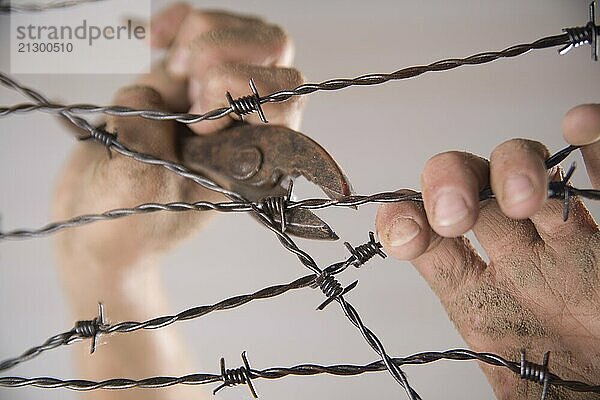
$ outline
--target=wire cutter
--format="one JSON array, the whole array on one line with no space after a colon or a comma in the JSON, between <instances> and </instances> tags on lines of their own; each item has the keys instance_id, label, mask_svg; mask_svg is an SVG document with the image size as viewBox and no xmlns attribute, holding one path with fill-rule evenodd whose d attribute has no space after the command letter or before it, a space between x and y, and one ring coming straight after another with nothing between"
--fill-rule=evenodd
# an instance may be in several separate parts
<instances>
[{"instance_id":1,"label":"wire cutter","mask_svg":"<svg viewBox=\"0 0 600 400\"><path fill-rule=\"evenodd\" d=\"M178 148L180 158L187 167L207 176L223 187L238 193L250 201L260 203L268 198L285 197L288 193L288 185L296 178L301 176L320 187L329 198L336 199L352 194L351 186L342 169L325 149L316 142L303 134L281 126L271 125L257 126L237 121L232 127L209 135L194 135L188 130L181 137ZM283 221L286 233L303 238L325 240L335 240L339 238L330 227L310 210L298 208L284 210L284 222L277 212L272 217L275 222L281 226Z\"/></svg>"}]
</instances>

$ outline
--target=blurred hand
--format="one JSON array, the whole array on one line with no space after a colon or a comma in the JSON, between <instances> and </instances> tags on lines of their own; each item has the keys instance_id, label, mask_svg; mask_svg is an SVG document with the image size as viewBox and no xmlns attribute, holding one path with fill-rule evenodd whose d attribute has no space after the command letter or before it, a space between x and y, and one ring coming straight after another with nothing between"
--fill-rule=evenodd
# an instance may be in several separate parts
<instances>
[{"instance_id":1,"label":"blurred hand","mask_svg":"<svg viewBox=\"0 0 600 400\"><path fill-rule=\"evenodd\" d=\"M176 4L157 15L151 23L152 45L166 51L164 60L153 67L150 74L141 76L135 84L121 89L115 95L114 104L141 109L202 113L210 109L227 105L225 94L228 90L235 97L249 94L248 80L253 78L260 93L268 93L302 84L303 76L291 66L293 45L282 29L257 18L216 11L197 11L184 4ZM193 232L207 217L207 213L192 212L182 213L159 213L136 216L63 231L57 235L59 263L65 290L77 320L94 318L98 301L105 303L109 321L143 320L171 313L157 261L160 255ZM105 148L90 141L77 146L59 179L54 208L57 220L150 202L217 200L216 195L160 167L143 164L114 153L110 159ZM98 380L119 377L137 378L166 375L184 375L193 372L188 351L177 335L176 326L154 331L142 331L109 337L110 345L102 347L90 358L87 345L80 347L78 376ZM119 141L131 148L167 160L177 161L176 143L182 131L191 129L195 134L206 134L224 129L233 120L229 118L187 126L169 122L132 118L106 117L107 131L117 133ZM157 390L99 391L85 394L89 399L134 400L152 398L158 400L203 398L201 388L179 387ZM302 112L301 99L295 99L276 106L263 105L270 122L297 129ZM257 123L257 116L249 116L245 121Z\"/></svg>"},{"instance_id":2,"label":"blurred hand","mask_svg":"<svg viewBox=\"0 0 600 400\"><path fill-rule=\"evenodd\" d=\"M114 104L144 109L199 113L227 105L225 94L228 90L235 97L249 94L248 80L253 77L260 92L266 93L296 86L304 81L299 71L291 67L294 46L283 30L258 18L217 11L198 11L184 4L175 4L152 19L152 45L166 50L165 60L152 68L152 72L139 78L137 84L120 89L115 96ZM55 207L56 218L63 219L82 214L152 202L215 200L216 195L162 168L143 164L117 154L109 158L106 149L99 145L86 142L76 148L59 181ZM114 268L133 264L142 257L160 254L188 235L206 219L206 213L187 212L174 214L160 213L95 224L67 232L61 236L61 248L67 252L86 251ZM234 120L228 117L217 121L204 121L188 127L173 122L155 121L140 118L106 117L107 131L117 133L120 141L133 149L165 159L177 161L176 151L177 135L188 128L197 134L205 134L223 129ZM302 101L297 98L276 106L268 104L263 107L271 123L298 129L302 112ZM258 122L258 116L249 116L245 121Z\"/></svg>"},{"instance_id":3,"label":"blurred hand","mask_svg":"<svg viewBox=\"0 0 600 400\"><path fill-rule=\"evenodd\" d=\"M597 385L600 374L600 353L591 350L600 348L600 234L596 223L580 199L571 199L569 221L563 223L561 200L546 200L548 179L561 179L559 169L547 172L543 164L549 153L541 143L515 138L496 147L489 161L467 153L449 152L439 154L428 160L422 175L424 206L410 202L384 205L380 208L376 223L380 239L388 252L398 259L411 261L439 297L450 317L470 347L477 351L495 352L516 360L521 348L527 349L527 359L541 364L544 351L551 351L550 369L564 378L582 380ZM600 188L600 105L583 105L570 110L563 122L564 138L571 144L580 145L591 182L595 188ZM504 369L484 366L485 371L499 399L537 398L541 385L528 384ZM471 229L491 261L486 264L462 234ZM479 204L478 191L489 183L498 199ZM562 394L554 387L549 398L600 398L588 395Z\"/></svg>"}]
</instances>

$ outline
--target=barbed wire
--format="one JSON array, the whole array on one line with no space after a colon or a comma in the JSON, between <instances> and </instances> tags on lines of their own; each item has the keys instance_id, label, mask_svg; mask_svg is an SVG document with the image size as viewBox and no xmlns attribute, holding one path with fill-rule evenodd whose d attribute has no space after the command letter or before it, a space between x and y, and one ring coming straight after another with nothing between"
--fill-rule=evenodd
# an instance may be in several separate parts
<instances>
[{"instance_id":1,"label":"barbed wire","mask_svg":"<svg viewBox=\"0 0 600 400\"><path fill-rule=\"evenodd\" d=\"M223 374L196 373L178 377L161 376L137 380L122 378L101 381L81 380L67 380L45 377L32 378L12 377L0 377L0 387L13 388L28 386L51 389L61 388L80 391L86 391L102 389L109 390L119 390L135 388L143 388L152 389L168 387L176 385L202 385L225 381ZM324 374L338 376L354 376L387 370L382 360L363 365L341 364L327 366L315 364L302 364L290 367L273 367L260 370L251 368L247 370L250 379L262 378L270 380L283 378L289 376L310 376ZM527 365L526 361L514 362L496 354L472 351L467 349L453 349L445 351L437 352L433 351L418 353L404 357L395 357L390 360L397 367L409 365L423 365L443 360L456 361L465 361L476 360L492 366L504 367L516 374L521 374L521 369ZM591 385L577 380L566 380L550 372L547 376L549 384L559 387L564 387L577 392L600 393L600 385ZM241 384L245 382L234 382L229 385Z\"/></svg>"},{"instance_id":2,"label":"barbed wire","mask_svg":"<svg viewBox=\"0 0 600 400\"><path fill-rule=\"evenodd\" d=\"M437 61L427 65L412 66L387 74L368 74L350 79L333 79L318 83L307 83L290 90L283 90L275 92L263 97L257 96L257 104L249 106L253 112L258 110L261 104L283 102L293 97L306 95L319 91L333 91L355 86L369 86L416 77L429 72L439 72L454 69L462 66L488 63L503 58L516 57L532 50L548 48L572 44L572 38L568 33L546 37L530 43L512 46L501 51L480 53L461 59L454 58ZM46 102L39 104L26 103L8 107L0 107L0 116L37 111L52 113L68 112L78 114L93 114L100 113L108 115L124 117L140 117L152 120L167 121L175 121L186 124L192 124L207 120L214 120L222 118L237 111L236 103L231 101L229 107L216 108L203 114L173 113L156 110L139 110L122 106L100 106L89 104L80 104L68 105ZM591 32L587 36L579 38L578 43L589 39Z\"/></svg>"},{"instance_id":3,"label":"barbed wire","mask_svg":"<svg viewBox=\"0 0 600 400\"><path fill-rule=\"evenodd\" d=\"M21 240L48 236L64 229L78 227L97 222L113 220L127 217L164 211L177 213L193 211L197 212L212 211L223 213L246 213L253 212L253 207L264 210L262 202L242 202L238 201L222 202L199 201L194 203L182 202L160 203L144 203L134 207L113 209L101 213L80 215L63 221L52 222L37 229L21 229L4 232L0 232L0 240ZM296 201L290 200L284 202L283 215L294 209L299 209L317 210L331 207L354 208L367 204L394 203L408 201L423 202L422 196L420 192L407 193L403 191L395 191L393 192L381 192L369 195L355 195L345 196L338 199L318 198L309 198ZM571 195L593 200L600 200L600 190L592 189L580 189L563 182L549 182L549 198L563 199L565 191ZM480 201L496 198L489 188L485 188L480 193Z\"/></svg>"},{"instance_id":4,"label":"barbed wire","mask_svg":"<svg viewBox=\"0 0 600 400\"><path fill-rule=\"evenodd\" d=\"M352 375L373 370L387 370L404 389L411 400L421 399L400 367L408 362L403 359L390 357L379 339L363 322L357 311L343 296L357 285L357 281L344 288L333 276L351 265L358 266L376 254L383 255L372 234L369 242L356 248L348 245L351 255L347 260L332 265L322 270L311 255L302 250L259 203L250 202L238 193L223 188L211 180L188 169L183 165L130 149L119 141L115 135L91 124L75 114L100 113L123 116L136 116L157 120L173 120L184 123L195 123L204 120L221 118L232 113L242 116L251 112L261 112L260 104L282 102L294 97L321 91L339 90L352 86L367 86L414 77L429 72L450 70L465 65L483 64L502 58L515 57L532 50L562 45L561 54L584 43L595 42L599 29L592 20L586 27L569 28L561 35L546 37L531 43L513 46L499 52L485 52L461 59L448 59L421 66L405 68L389 74L369 74L351 79L335 79L315 84L304 84L290 90L283 90L261 98L255 89L252 95L237 99L228 98L229 107L212 110L205 114L178 114L164 113L153 110L136 110L119 106L101 107L87 104L66 106L52 103L37 91L19 84L5 74L0 73L0 83L18 91L36 102L0 109L0 116L37 111L43 111L58 114L88 134L80 139L92 139L104 145L109 150L146 164L157 165L210 190L221 193L230 199L232 203L191 203L149 204L127 209L112 210L105 213L78 217L71 220L52 224L38 230L14 231L13 236L33 236L51 233L68 226L76 226L102 219L119 218L128 215L158 211L216 210L241 211L253 213L259 222L273 232L284 247L298 258L301 263L314 273L288 284L267 288L253 294L231 298L210 306L197 307L176 315L156 318L142 323L126 322L115 325L105 324L102 306L99 317L89 321L78 321L71 331L51 337L45 343L1 364L5 370L34 357L45 351L86 338L92 338L94 344L100 334L112 332L127 332L140 329L156 329L182 320L195 318L218 309L233 308L259 298L273 297L291 290L290 286L296 281L297 288L310 285L321 290L328 299L317 308L321 309L334 301L338 303L346 316L380 357L380 361L362 367L345 365L328 367L309 364L288 368L273 368L261 371L250 368L243 354L245 366L237 369L227 370L222 359L220 375L196 374L178 378L168 377L157 377L139 381L119 378L101 382L78 380L65 381L54 378L28 378L8 377L0 378L0 385L8 387L33 386L48 388L61 387L77 390L90 390L103 388L158 387L180 384L197 384L222 381L221 387L244 383L251 385L251 379L258 377L273 379L293 374L302 375L325 373ZM548 371L548 360L546 355L543 365L527 362L523 353L519 364L508 361L497 355L456 349L440 353L430 352L411 356L412 363L421 364L442 359L474 359L508 368L526 380L532 380L544 385L544 398L548 385L558 385L575 391L600 392L599 387L576 381L565 381ZM364 204L368 202L407 201L406 194L388 192L367 196L353 196L339 200L319 199L308 199L303 202L286 202L286 207L320 208ZM571 196L578 195L596 199L600 198L598 191L574 188L568 184L573 167L564 180L550 185L548 194L565 200L565 219L568 215L568 204ZM565 148L555 157L555 161L569 155ZM491 188L481 194L485 198L494 197ZM422 200L416 192L410 200Z\"/></svg>"},{"instance_id":5,"label":"barbed wire","mask_svg":"<svg viewBox=\"0 0 600 400\"><path fill-rule=\"evenodd\" d=\"M105 0L62 0L48 1L36 3L26 3L24 4L20 2L17 6L10 0L0 0L0 13L31 12L38 12L64 8L68 8L88 3L100 2Z\"/></svg>"},{"instance_id":6,"label":"barbed wire","mask_svg":"<svg viewBox=\"0 0 600 400\"><path fill-rule=\"evenodd\" d=\"M236 308L256 300L276 297L293 290L307 287L313 284L318 275L310 274L287 284L271 286L246 295L238 295L218 302L214 304L194 307L183 311L175 315L158 317L142 322L127 321L111 325L99 326L96 332L88 332L87 336L75 327L69 331L50 337L41 345L29 349L17 357L11 358L0 362L0 371L6 370L40 355L43 352L80 341L90 337L89 333L96 335L107 335L115 333L128 333L143 329L150 330L162 328L178 322L196 319L216 311L225 310Z\"/></svg>"}]
</instances>

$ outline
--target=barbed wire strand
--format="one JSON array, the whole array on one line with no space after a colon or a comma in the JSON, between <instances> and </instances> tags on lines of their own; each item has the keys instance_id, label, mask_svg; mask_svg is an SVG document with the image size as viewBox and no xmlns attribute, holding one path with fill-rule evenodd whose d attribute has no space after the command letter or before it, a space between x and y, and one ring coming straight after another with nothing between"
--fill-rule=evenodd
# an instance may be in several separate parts
<instances>
[{"instance_id":1,"label":"barbed wire strand","mask_svg":"<svg viewBox=\"0 0 600 400\"><path fill-rule=\"evenodd\" d=\"M85 391L101 389L110 390L117 390L135 388L162 388L177 385L202 385L220 382L224 379L221 374L196 373L180 377L155 377L138 380L120 378L101 381L81 380L67 380L45 377L32 378L12 377L0 377L0 386L10 388L29 386L51 389L62 388L80 391ZM387 370L382 360L363 365L342 364L326 366L315 364L302 364L290 367L273 367L261 370L249 369L249 374L252 379L278 379L290 376L310 376L324 374L339 376L353 376ZM496 354L477 352L466 349L453 349L447 351L437 352L433 351L418 353L404 357L392 358L391 362L397 367L409 365L423 365L443 360L454 361L463 361L476 360L494 366L504 367L516 374L520 374L520 363L508 360ZM591 385L580 381L563 379L556 374L548 373L548 382L555 386L563 387L576 392L600 393L600 385Z\"/></svg>"},{"instance_id":2,"label":"barbed wire strand","mask_svg":"<svg viewBox=\"0 0 600 400\"><path fill-rule=\"evenodd\" d=\"M319 91L330 91L339 90L354 86L370 86L383 84L387 82L408 79L430 72L438 72L445 71L468 65L476 65L492 62L502 58L509 58L519 56L532 50L550 48L571 43L572 39L568 33L545 37L531 43L515 45L500 51L479 53L462 59L453 58L437 61L427 65L413 66L401 69L391 73L368 74L348 79L333 79L317 83L308 83L300 85L293 89L274 92L258 99L259 104L283 102L293 97L306 95ZM88 104L63 105L46 101L39 104L21 104L10 107L0 107L0 116L37 111L52 113L72 112L78 114L90 114L99 113L116 116L127 117L140 117L153 120L166 121L174 120L188 125L206 120L216 120L235 112L235 106L223 107L211 110L203 114L173 113L155 110L139 110L122 106L100 106Z\"/></svg>"},{"instance_id":3,"label":"barbed wire strand","mask_svg":"<svg viewBox=\"0 0 600 400\"><path fill-rule=\"evenodd\" d=\"M249 202L221 202L215 203L207 201L199 201L194 203L180 202L164 203L145 203L134 207L113 209L102 213L81 215L67 220L50 223L38 229L22 230L15 230L8 232L0 232L0 240L10 240L43 237L67 228L77 227L100 221L112 220L130 216L152 213L162 211L172 212L205 211L230 212L251 212L254 206L259 207L259 203ZM419 201L421 197L420 193L410 194L401 194L394 192L384 192L368 196L356 195L348 196L338 199L317 198L286 202L284 212L295 208L318 209L335 206L340 207L349 207L353 208L368 203L385 203L409 200Z\"/></svg>"},{"instance_id":4,"label":"barbed wire strand","mask_svg":"<svg viewBox=\"0 0 600 400\"><path fill-rule=\"evenodd\" d=\"M252 301L279 296L293 290L308 287L315 281L317 275L310 274L287 284L274 285L249 294L234 296L210 305L197 306L183 311L175 315L158 317L142 322L136 322L130 321L107 325L99 329L101 335L106 335L116 333L128 333L143 329L150 330L162 328L178 322L196 319L216 311L233 309L244 305ZM11 358L0 362L0 371L4 371L33 358L48 350L80 341L86 338L80 334L74 328L69 331L54 336L48 339L41 345L29 349L17 357Z\"/></svg>"},{"instance_id":5,"label":"barbed wire strand","mask_svg":"<svg viewBox=\"0 0 600 400\"><path fill-rule=\"evenodd\" d=\"M261 206L255 202L219 202L199 201L192 203L182 202L160 203L145 203L134 207L113 209L97 214L85 214L61 221L53 222L36 229L21 229L4 232L0 232L0 240L21 240L44 237L64 229L78 227L96 222L113 220L126 217L164 211L168 212L211 211L227 213L239 212L244 213L251 212L253 206ZM284 213L297 208L316 210L332 207L355 208L367 204L393 203L407 201L423 202L422 195L419 191L413 193L389 192L380 192L369 195L350 195L338 199L318 198L309 198L296 201L289 201L285 203ZM566 184L562 189L568 191L573 195L592 200L600 200L600 190L592 189L580 189ZM483 189L480 195L480 201L495 198L494 194L487 189ZM562 195L557 192L549 198L562 198ZM558 189L551 182L548 188Z\"/></svg>"},{"instance_id":6,"label":"barbed wire strand","mask_svg":"<svg viewBox=\"0 0 600 400\"><path fill-rule=\"evenodd\" d=\"M15 5L9 0L0 1L0 13L11 13L38 12L59 9L68 8L81 5L87 3L93 3L105 0L62 0L48 1L36 3L28 3Z\"/></svg>"}]
</instances>

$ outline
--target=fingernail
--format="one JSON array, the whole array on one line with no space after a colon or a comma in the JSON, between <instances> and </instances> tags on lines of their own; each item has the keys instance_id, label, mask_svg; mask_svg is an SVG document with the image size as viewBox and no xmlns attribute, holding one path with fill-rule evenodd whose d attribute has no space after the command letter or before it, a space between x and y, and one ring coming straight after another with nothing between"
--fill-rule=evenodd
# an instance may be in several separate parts
<instances>
[{"instance_id":1,"label":"fingernail","mask_svg":"<svg viewBox=\"0 0 600 400\"><path fill-rule=\"evenodd\" d=\"M385 242L392 247L399 247L409 242L419 234L421 229L414 219L407 217L400 217L393 221L385 233Z\"/></svg>"},{"instance_id":2,"label":"fingernail","mask_svg":"<svg viewBox=\"0 0 600 400\"><path fill-rule=\"evenodd\" d=\"M454 225L462 221L467 217L469 210L463 196L454 191L448 191L440 194L434 208L434 220L436 224L441 227L445 227Z\"/></svg>"},{"instance_id":3,"label":"fingernail","mask_svg":"<svg viewBox=\"0 0 600 400\"><path fill-rule=\"evenodd\" d=\"M509 177L505 180L504 185L504 191L503 196L505 200L508 204L513 205L520 203L528 199L532 196L534 192L534 188L532 183L530 179L525 175L521 174L517 174Z\"/></svg>"},{"instance_id":4,"label":"fingernail","mask_svg":"<svg viewBox=\"0 0 600 400\"><path fill-rule=\"evenodd\" d=\"M187 65L189 57L189 52L185 49L179 48L173 53L169 60L168 67L171 73L178 76L182 76L186 74L187 70Z\"/></svg>"}]
</instances>

